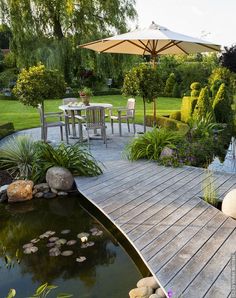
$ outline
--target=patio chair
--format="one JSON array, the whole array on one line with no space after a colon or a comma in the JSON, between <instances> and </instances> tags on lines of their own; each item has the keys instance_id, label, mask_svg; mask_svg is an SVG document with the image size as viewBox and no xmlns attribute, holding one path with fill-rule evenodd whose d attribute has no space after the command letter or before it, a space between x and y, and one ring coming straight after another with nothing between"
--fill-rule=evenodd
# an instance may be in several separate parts
<instances>
[{"instance_id":1,"label":"patio chair","mask_svg":"<svg viewBox=\"0 0 236 298\"><path fill-rule=\"evenodd\" d=\"M118 115L113 115L111 109L111 113L110 117L112 134L114 133L114 128L113 126L114 120L118 120L119 124L119 133L121 137L122 135L122 131L121 124L122 120L126 120L128 129L128 132L130 132L130 129L129 120L132 120L134 133L134 135L136 131L135 124L135 100L134 98L130 98L127 100L127 104L126 108L117 108Z\"/></svg>"},{"instance_id":2,"label":"patio chair","mask_svg":"<svg viewBox=\"0 0 236 298\"><path fill-rule=\"evenodd\" d=\"M74 116L80 121L79 125L84 124L85 128L87 132L88 141L89 149L90 147L90 138L89 131L91 130L96 131L97 129L101 129L101 135L103 140L107 147L106 127L105 122L105 111L104 107L96 106L90 106L86 108L85 113L85 117L77 115Z\"/></svg>"},{"instance_id":3,"label":"patio chair","mask_svg":"<svg viewBox=\"0 0 236 298\"><path fill-rule=\"evenodd\" d=\"M66 141L68 145L68 131L67 129L68 125L63 121L62 120L63 112L51 112L43 113L42 106L40 105L38 105L38 110L40 115L41 131L41 139L46 142L47 140L47 132L48 128L53 127L59 127L60 129L61 142L62 140L63 142L63 127L65 127ZM53 122L47 122L48 118L57 118L57 121Z\"/></svg>"},{"instance_id":4,"label":"patio chair","mask_svg":"<svg viewBox=\"0 0 236 298\"><path fill-rule=\"evenodd\" d=\"M71 115L71 111L67 110L64 111L65 123L69 124L68 125L68 134L70 134L70 126L72 117ZM65 98L62 100L63 104L63 105L67 105L71 103L74 104L74 103L78 103L78 99L76 98Z\"/></svg>"}]
</instances>

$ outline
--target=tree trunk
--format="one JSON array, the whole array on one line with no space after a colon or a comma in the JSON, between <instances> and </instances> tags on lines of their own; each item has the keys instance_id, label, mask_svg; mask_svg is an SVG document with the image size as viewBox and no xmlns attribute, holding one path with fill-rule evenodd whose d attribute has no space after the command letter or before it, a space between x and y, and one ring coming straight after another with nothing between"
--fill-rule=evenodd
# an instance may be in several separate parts
<instances>
[{"instance_id":1,"label":"tree trunk","mask_svg":"<svg viewBox=\"0 0 236 298\"><path fill-rule=\"evenodd\" d=\"M144 122L143 120L144 128L144 134L146 131L146 102L143 96L143 100L144 114Z\"/></svg>"},{"instance_id":2,"label":"tree trunk","mask_svg":"<svg viewBox=\"0 0 236 298\"><path fill-rule=\"evenodd\" d=\"M42 121L41 126L42 124L42 130L41 137L44 142L46 142L45 129L45 125L44 110L44 102L43 100L41 104L42 114Z\"/></svg>"}]
</instances>

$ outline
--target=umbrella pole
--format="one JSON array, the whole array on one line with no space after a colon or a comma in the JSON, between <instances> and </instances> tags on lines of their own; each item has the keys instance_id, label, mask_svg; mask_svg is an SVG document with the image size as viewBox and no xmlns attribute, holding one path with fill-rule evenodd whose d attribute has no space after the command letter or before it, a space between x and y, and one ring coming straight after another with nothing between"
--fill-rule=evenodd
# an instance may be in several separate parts
<instances>
[{"instance_id":1,"label":"umbrella pole","mask_svg":"<svg viewBox=\"0 0 236 298\"><path fill-rule=\"evenodd\" d=\"M154 98L153 101L153 126L156 126L157 122L156 111L157 110L156 107L156 98ZM157 67L156 60L157 55L155 54L153 54L151 58L151 61L153 69L155 69Z\"/></svg>"}]
</instances>

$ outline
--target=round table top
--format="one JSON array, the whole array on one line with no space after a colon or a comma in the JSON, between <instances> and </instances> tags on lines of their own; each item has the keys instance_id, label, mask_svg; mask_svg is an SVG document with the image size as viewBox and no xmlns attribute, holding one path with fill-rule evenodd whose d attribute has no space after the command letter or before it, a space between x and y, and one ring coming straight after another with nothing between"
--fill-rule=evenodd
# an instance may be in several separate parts
<instances>
[{"instance_id":1,"label":"round table top","mask_svg":"<svg viewBox=\"0 0 236 298\"><path fill-rule=\"evenodd\" d=\"M98 106L106 108L112 108L113 106L112 104L106 103L90 103L90 106L86 106L82 104L81 105L75 104L77 105L60 105L59 108L60 109L64 111L65 110L83 110L87 108L87 107L91 107Z\"/></svg>"}]
</instances>

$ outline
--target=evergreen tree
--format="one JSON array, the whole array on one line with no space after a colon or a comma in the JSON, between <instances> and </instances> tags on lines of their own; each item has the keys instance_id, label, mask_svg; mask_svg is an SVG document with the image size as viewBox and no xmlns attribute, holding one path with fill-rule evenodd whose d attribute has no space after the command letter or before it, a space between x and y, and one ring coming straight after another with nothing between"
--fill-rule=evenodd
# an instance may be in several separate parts
<instances>
[{"instance_id":1,"label":"evergreen tree","mask_svg":"<svg viewBox=\"0 0 236 298\"><path fill-rule=\"evenodd\" d=\"M209 96L209 91L208 87L205 87L201 89L196 106L194 110L194 112L193 117L198 120L204 119L210 115L214 118L214 114L213 112L211 100Z\"/></svg>"},{"instance_id":2,"label":"evergreen tree","mask_svg":"<svg viewBox=\"0 0 236 298\"><path fill-rule=\"evenodd\" d=\"M172 96L174 86L176 82L176 78L174 73L171 73L166 81L166 86L165 84L164 92L165 96Z\"/></svg>"}]
</instances>

